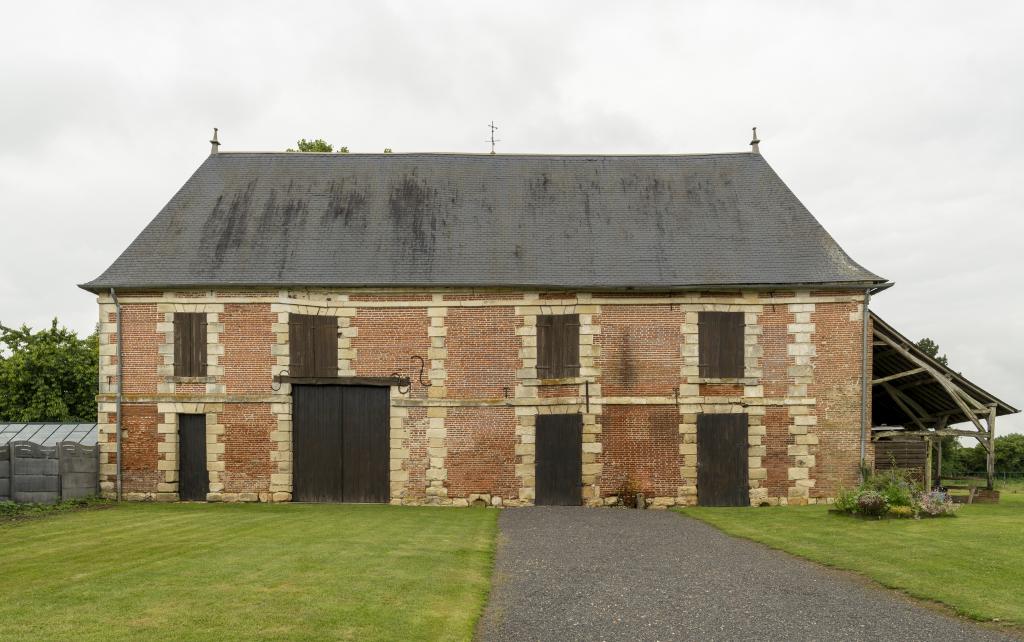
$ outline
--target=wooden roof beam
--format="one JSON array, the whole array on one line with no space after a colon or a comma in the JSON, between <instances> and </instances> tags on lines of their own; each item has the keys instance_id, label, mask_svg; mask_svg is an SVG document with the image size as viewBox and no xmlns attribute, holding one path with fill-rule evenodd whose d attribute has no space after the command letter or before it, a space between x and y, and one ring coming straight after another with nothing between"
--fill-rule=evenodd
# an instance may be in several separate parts
<instances>
[{"instance_id":1,"label":"wooden roof beam","mask_svg":"<svg viewBox=\"0 0 1024 642\"><path fill-rule=\"evenodd\" d=\"M903 430L877 431L873 433L873 438L894 437L904 436L911 437L945 436L972 437L984 441L985 435L975 431L944 428L933 430Z\"/></svg>"},{"instance_id":2,"label":"wooden roof beam","mask_svg":"<svg viewBox=\"0 0 1024 642\"><path fill-rule=\"evenodd\" d=\"M958 395L958 387L948 380L937 370L925 361L917 357L905 346L901 346L897 342L881 333L876 328L875 336L887 344L909 360L929 373L946 391L954 402L975 425L980 433L987 433L978 418L961 397L962 392Z\"/></svg>"},{"instance_id":3,"label":"wooden roof beam","mask_svg":"<svg viewBox=\"0 0 1024 642\"><path fill-rule=\"evenodd\" d=\"M920 373L925 372L924 368L918 367L913 369L890 375L872 380L872 385L876 385Z\"/></svg>"},{"instance_id":4,"label":"wooden roof beam","mask_svg":"<svg viewBox=\"0 0 1024 642\"><path fill-rule=\"evenodd\" d=\"M926 430L926 427L922 421L921 416L927 415L918 405L916 411L911 409L906 401L912 401L887 383L881 383L882 386L897 405L913 422L921 430Z\"/></svg>"}]
</instances>

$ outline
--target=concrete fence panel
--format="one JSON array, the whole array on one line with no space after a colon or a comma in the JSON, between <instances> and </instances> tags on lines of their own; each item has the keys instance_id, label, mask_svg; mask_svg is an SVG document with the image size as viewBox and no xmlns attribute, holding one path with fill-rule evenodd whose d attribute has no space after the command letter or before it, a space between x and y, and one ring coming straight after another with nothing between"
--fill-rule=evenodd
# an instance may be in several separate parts
<instances>
[{"instance_id":1,"label":"concrete fence panel","mask_svg":"<svg viewBox=\"0 0 1024 642\"><path fill-rule=\"evenodd\" d=\"M58 449L61 499L65 500L98 495L98 480L99 450L98 446L85 446L75 442L65 441L58 444Z\"/></svg>"},{"instance_id":2,"label":"concrete fence panel","mask_svg":"<svg viewBox=\"0 0 1024 642\"><path fill-rule=\"evenodd\" d=\"M11 449L10 462L11 496L15 502L54 503L60 500L58 448L51 446L42 446L29 442L13 442L9 445Z\"/></svg>"}]
</instances>

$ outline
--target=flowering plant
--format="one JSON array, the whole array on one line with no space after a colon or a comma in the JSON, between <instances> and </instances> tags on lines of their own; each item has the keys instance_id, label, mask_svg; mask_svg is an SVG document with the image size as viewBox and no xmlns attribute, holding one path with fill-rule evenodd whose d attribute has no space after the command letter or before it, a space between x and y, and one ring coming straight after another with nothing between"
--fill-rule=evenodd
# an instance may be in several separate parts
<instances>
[{"instance_id":1,"label":"flowering plant","mask_svg":"<svg viewBox=\"0 0 1024 642\"><path fill-rule=\"evenodd\" d=\"M942 491L923 492L918 496L917 500L920 512L931 516L952 515L960 508L960 504L955 504L947 493Z\"/></svg>"}]
</instances>

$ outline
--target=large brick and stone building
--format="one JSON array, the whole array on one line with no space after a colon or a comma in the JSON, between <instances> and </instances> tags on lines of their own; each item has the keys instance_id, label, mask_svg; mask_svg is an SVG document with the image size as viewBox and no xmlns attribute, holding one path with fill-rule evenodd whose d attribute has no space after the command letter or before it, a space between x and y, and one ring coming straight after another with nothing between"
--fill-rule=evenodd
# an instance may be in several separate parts
<instances>
[{"instance_id":1,"label":"large brick and stone building","mask_svg":"<svg viewBox=\"0 0 1024 642\"><path fill-rule=\"evenodd\" d=\"M757 152L664 156L216 153L217 148L112 266L83 287L99 295L101 354L99 408L102 489L129 498L247 501L336 500L455 504L609 503L638 491L657 506L709 503L814 503L857 481L861 463L871 464L872 444L865 440L866 298L887 283L849 258Z\"/></svg>"}]
</instances>

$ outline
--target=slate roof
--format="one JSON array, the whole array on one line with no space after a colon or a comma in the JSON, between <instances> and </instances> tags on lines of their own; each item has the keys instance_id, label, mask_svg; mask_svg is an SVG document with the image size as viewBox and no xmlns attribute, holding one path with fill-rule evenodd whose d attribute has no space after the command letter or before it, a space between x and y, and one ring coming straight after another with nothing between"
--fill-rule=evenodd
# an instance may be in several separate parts
<instances>
[{"instance_id":1,"label":"slate roof","mask_svg":"<svg viewBox=\"0 0 1024 642\"><path fill-rule=\"evenodd\" d=\"M702 287L815 284L861 287L885 281L850 259L759 154L592 156L546 155L226 153L211 155L108 270L82 287L89 290L217 286L475 286L661 290Z\"/></svg>"}]
</instances>

